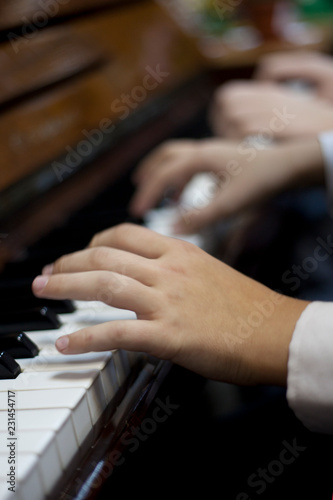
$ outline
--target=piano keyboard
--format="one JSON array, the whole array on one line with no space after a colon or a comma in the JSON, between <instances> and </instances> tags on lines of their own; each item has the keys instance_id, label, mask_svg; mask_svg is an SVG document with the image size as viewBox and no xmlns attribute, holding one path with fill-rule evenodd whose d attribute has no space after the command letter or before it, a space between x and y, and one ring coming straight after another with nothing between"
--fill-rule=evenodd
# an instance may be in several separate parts
<instances>
[{"instance_id":1,"label":"piano keyboard","mask_svg":"<svg viewBox=\"0 0 333 500\"><path fill-rule=\"evenodd\" d=\"M83 354L74 356L63 356L55 349L54 342L60 335L75 331L85 325L118 318L135 318L132 312L116 310L99 303L75 303L76 312L68 315L58 315L62 326L56 330L28 332L27 336L39 347L39 353L36 357L17 360L22 371L14 380L0 380L0 416L1 440L0 499L39 500L47 498L73 463L86 452L109 417L106 410L121 388L141 354L122 351ZM10 442L13 447L13 455L16 459L15 496L8 488L10 484L7 475L10 471ZM8 400L14 400L13 412L9 411ZM9 415L14 422L13 426L9 423ZM117 418L117 411L113 417Z\"/></svg>"},{"instance_id":2,"label":"piano keyboard","mask_svg":"<svg viewBox=\"0 0 333 500\"><path fill-rule=\"evenodd\" d=\"M132 371L144 358L144 354L118 350L107 352L64 356L57 351L54 344L57 338L64 334L73 332L86 326L116 319L136 319L135 313L110 307L100 302L87 302L75 301L69 304L59 304L60 311L67 308L67 312L55 314L56 324L50 323L49 328L26 332L25 336L34 343L39 351L37 356L17 359L21 372L16 378L0 380L0 433L1 437L0 458L0 499L5 500L44 500L50 496L59 483L79 462L92 444L106 422L111 418L116 425L120 418L120 409L114 408L111 415L112 403L128 379ZM151 229L168 236L173 236L172 228L178 209L170 206L150 211L146 216L145 225ZM202 247L206 246L202 235L178 236ZM10 456L15 462L15 479L11 484ZM151 370L148 363L148 368L141 373L141 377L149 376ZM15 484L15 495L9 488ZM185 195L189 197L189 189Z\"/></svg>"}]
</instances>

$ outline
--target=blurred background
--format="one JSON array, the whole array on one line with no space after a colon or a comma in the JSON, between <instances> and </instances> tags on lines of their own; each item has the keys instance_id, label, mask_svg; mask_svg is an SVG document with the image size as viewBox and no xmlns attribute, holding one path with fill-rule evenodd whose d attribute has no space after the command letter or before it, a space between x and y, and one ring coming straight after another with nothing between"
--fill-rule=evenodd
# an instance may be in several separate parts
<instances>
[{"instance_id":1,"label":"blurred background","mask_svg":"<svg viewBox=\"0 0 333 500\"><path fill-rule=\"evenodd\" d=\"M330 23L333 10L332 3L328 0L251 0L247 1L211 0L185 1L176 2L159 0L162 4L166 5L174 15L190 33L201 39L201 47L206 56L213 62L223 65L232 64L250 64L264 52L278 50L286 50L297 47L316 47L324 49L330 47L332 36Z\"/></svg>"},{"instance_id":2,"label":"blurred background","mask_svg":"<svg viewBox=\"0 0 333 500\"><path fill-rule=\"evenodd\" d=\"M140 161L157 146L169 139L212 137L208 116L213 96L218 86L234 79L250 79L262 55L283 51L312 50L333 54L333 2L329 0L0 0L0 324L27 332L26 313L28 305L34 303L31 282L44 266L63 254L82 249L96 233L113 225L127 221L144 224L129 214L128 205L135 189L131 176ZM137 454L129 454L125 467L118 470L104 486L100 498L109 499L111 491L125 496L141 491L146 497L187 496L195 492L234 500L247 487L246 480L250 474L279 456L281 443L286 439L304 444L309 451L260 497L273 500L305 495L310 488L321 485L326 496L320 496L317 489L314 499L330 498L332 462L324 458L322 439L307 433L286 406L285 392L272 388L244 389L202 380L176 369L161 390L160 396L180 404L180 411L143 444ZM281 273L310 254L318 234L325 240L331 229L323 190L309 190L300 194L293 193L267 204L250 225L229 225L216 235L215 253L243 272L274 288L281 288ZM330 263L323 263L298 290L300 298L332 298L333 269ZM77 498L90 500L88 483L86 494ZM63 498L56 490L54 498Z\"/></svg>"}]
</instances>

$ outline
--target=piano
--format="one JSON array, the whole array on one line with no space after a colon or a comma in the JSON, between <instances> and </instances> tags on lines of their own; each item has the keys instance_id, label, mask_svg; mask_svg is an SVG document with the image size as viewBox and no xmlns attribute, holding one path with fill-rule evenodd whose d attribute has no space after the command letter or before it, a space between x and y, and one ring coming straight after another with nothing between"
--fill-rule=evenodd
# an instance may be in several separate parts
<instances>
[{"instance_id":1,"label":"piano","mask_svg":"<svg viewBox=\"0 0 333 500\"><path fill-rule=\"evenodd\" d=\"M130 220L169 235L172 212L162 207L151 213L146 220L132 220L126 208L132 195L131 172L143 156L164 140L182 135L196 137L205 132L204 115L212 90L212 83L204 61L195 44L158 3L151 1L79 0L0 0L0 7L0 329L0 496L2 500L95 499L112 469L121 464L133 423L140 422L171 368L168 364L139 353L116 351L64 357L54 347L55 339L65 332L74 331L84 325L119 318L136 318L132 312L113 309L100 302L46 301L35 298L31 291L31 283L42 267L63 254L83 248L95 233L118 223ZM199 235L194 237L197 244L204 244Z\"/></svg>"}]
</instances>

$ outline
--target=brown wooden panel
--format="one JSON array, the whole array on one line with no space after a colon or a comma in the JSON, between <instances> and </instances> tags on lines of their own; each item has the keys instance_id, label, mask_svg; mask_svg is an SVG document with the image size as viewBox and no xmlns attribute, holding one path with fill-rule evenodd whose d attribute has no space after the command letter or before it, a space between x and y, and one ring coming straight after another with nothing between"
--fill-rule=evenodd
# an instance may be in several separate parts
<instances>
[{"instance_id":1,"label":"brown wooden panel","mask_svg":"<svg viewBox=\"0 0 333 500\"><path fill-rule=\"evenodd\" d=\"M119 176L128 170L133 163L146 154L159 143L167 139L180 127L191 122L199 112L206 108L211 92L210 82L204 80L184 89L170 102L167 111L154 120L147 123L134 133L125 138L90 165L49 192L35 199L33 203L21 210L6 221L0 221L0 269L8 260L12 260L19 255L28 246L32 245L53 228L64 223L71 214L84 206L107 186L116 181Z\"/></svg>"},{"instance_id":2,"label":"brown wooden panel","mask_svg":"<svg viewBox=\"0 0 333 500\"><path fill-rule=\"evenodd\" d=\"M23 37L26 33L29 36L34 29L38 29L46 27L52 20L59 17L81 13L93 9L98 9L104 7L128 3L128 0L9 0L0 0L0 30L7 30L16 27L26 25L31 27L27 29L23 28L19 32Z\"/></svg>"},{"instance_id":3,"label":"brown wooden panel","mask_svg":"<svg viewBox=\"0 0 333 500\"><path fill-rule=\"evenodd\" d=\"M169 136L177 126L190 120L209 98L206 86L186 86L205 72L205 65L196 47L173 20L155 2L133 2L128 7L73 19L68 23L54 26L38 34L35 39L27 40L20 50L21 64L34 56L47 67L47 57L39 56L38 50L43 51L44 40L61 41L65 32L73 40L77 40L77 50L72 50L74 68L83 58L83 53L87 46L103 55L103 64L80 73L64 81L21 99L2 109L0 116L0 190L10 187L18 180L24 183L27 176L67 153L69 148L76 148L81 140L88 142L84 130L100 129L107 119L125 129L137 121L137 111L144 121L131 137L116 143L102 160L83 170L77 169L74 176L43 196L39 195L28 207L24 206L7 221L1 220L0 235L7 235L0 240L0 262L5 262L48 231L98 192L115 179L146 151ZM40 69L35 80L42 82ZM165 104L161 113L159 105L161 101ZM4 200L7 196L2 192L0 200ZM30 79L24 81L33 82L32 70ZM54 70L53 76L62 74ZM17 200L18 192L11 199ZM184 84L186 90L180 92ZM45 78L49 72L45 69Z\"/></svg>"},{"instance_id":4,"label":"brown wooden panel","mask_svg":"<svg viewBox=\"0 0 333 500\"><path fill-rule=\"evenodd\" d=\"M62 84L20 102L0 113L0 190L30 174L52 160L66 154L69 148L82 140L87 141L86 132L93 128L101 128L107 118L115 123L131 120L131 115L159 97L164 96L202 71L202 61L193 45L183 34L171 19L154 3L144 2L131 5L131 8L122 9L74 20L69 26L55 26L25 45L19 54L20 60L16 74L16 87L10 85L12 75L3 80L3 97L11 91L16 93L31 89L33 85L42 84L72 74L95 60L98 53L103 54L104 64L93 71L81 74ZM59 42L59 49L49 52L49 62L44 49L51 40L54 47ZM61 59L61 52L68 47L68 55ZM28 63L35 60L35 68ZM36 79L32 78L35 70L37 74ZM27 67L26 74L22 68Z\"/></svg>"},{"instance_id":5,"label":"brown wooden panel","mask_svg":"<svg viewBox=\"0 0 333 500\"><path fill-rule=\"evenodd\" d=\"M23 96L28 93L35 92L79 73L103 61L103 52L97 45L76 34L72 35L70 26L63 26L53 30L46 30L28 44L22 46L21 42L8 43L0 45L0 64L2 72L0 83L0 105Z\"/></svg>"},{"instance_id":6,"label":"brown wooden panel","mask_svg":"<svg viewBox=\"0 0 333 500\"><path fill-rule=\"evenodd\" d=\"M148 1L134 4L127 8L117 9L108 13L97 14L71 22L72 31L86 39L93 40L96 44L113 58L110 68L110 77L120 90L124 87L124 83L130 83L132 89L137 85L142 85L143 80L147 73L147 67L154 68L160 67L163 71L168 73L168 77L163 79L156 92L165 94L167 88L174 88L194 75L202 72L205 66L205 62L196 45L179 27L175 21L159 6L154 2Z\"/></svg>"},{"instance_id":7,"label":"brown wooden panel","mask_svg":"<svg viewBox=\"0 0 333 500\"><path fill-rule=\"evenodd\" d=\"M109 114L109 105L116 96L108 79L101 72L94 72L84 78L70 82L26 102L2 114L0 121L0 135L1 139L0 152L0 190L15 182L56 158L69 147L86 138L84 131L88 132L105 117Z\"/></svg>"}]
</instances>

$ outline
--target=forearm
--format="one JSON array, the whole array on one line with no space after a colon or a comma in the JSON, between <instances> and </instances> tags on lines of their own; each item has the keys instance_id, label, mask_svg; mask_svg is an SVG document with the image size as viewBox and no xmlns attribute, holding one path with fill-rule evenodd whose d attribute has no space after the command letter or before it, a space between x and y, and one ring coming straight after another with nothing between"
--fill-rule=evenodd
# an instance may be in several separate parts
<instances>
[{"instance_id":1,"label":"forearm","mask_svg":"<svg viewBox=\"0 0 333 500\"><path fill-rule=\"evenodd\" d=\"M325 185L325 174L324 161L321 143L317 137L310 139L293 141L286 145L286 159L290 166L290 170L293 174L292 182L297 186L308 186Z\"/></svg>"}]
</instances>

